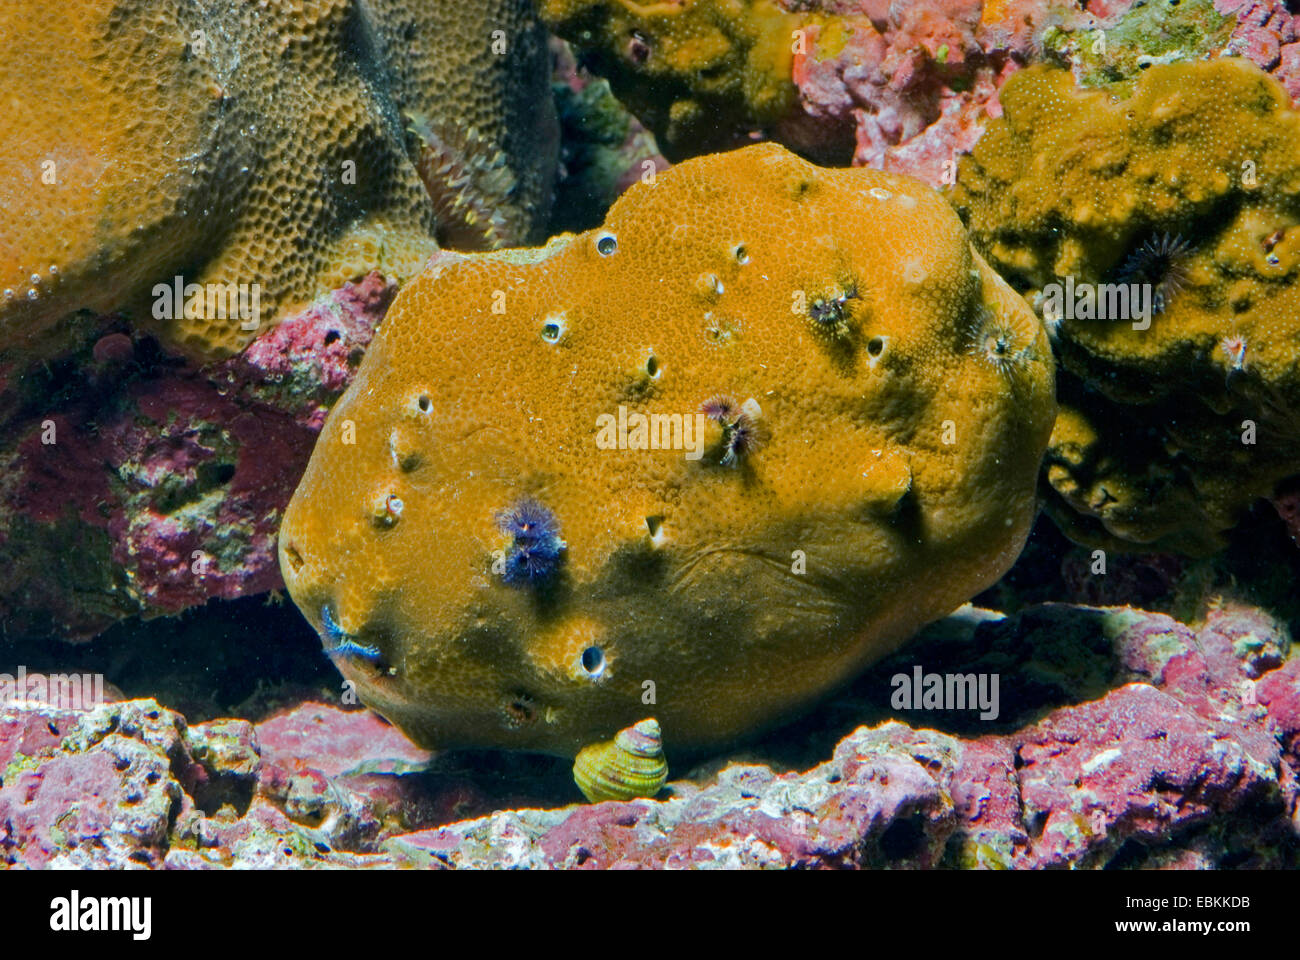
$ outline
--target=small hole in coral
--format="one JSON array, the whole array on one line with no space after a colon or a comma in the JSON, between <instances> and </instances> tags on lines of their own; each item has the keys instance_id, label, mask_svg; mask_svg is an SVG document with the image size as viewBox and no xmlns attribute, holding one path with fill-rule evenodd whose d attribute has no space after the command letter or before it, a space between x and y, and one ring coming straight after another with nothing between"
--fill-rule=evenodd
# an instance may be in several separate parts
<instances>
[{"instance_id":1,"label":"small hole in coral","mask_svg":"<svg viewBox=\"0 0 1300 960\"><path fill-rule=\"evenodd\" d=\"M876 357L882 353L884 348L884 342L882 338L878 337L874 337L868 342L867 347L868 352L871 356Z\"/></svg>"},{"instance_id":2,"label":"small hole in coral","mask_svg":"<svg viewBox=\"0 0 1300 960\"><path fill-rule=\"evenodd\" d=\"M627 48L629 58L638 65L643 64L648 58L651 52L649 41L641 32L633 30L631 34Z\"/></svg>"},{"instance_id":3,"label":"small hole in coral","mask_svg":"<svg viewBox=\"0 0 1300 960\"><path fill-rule=\"evenodd\" d=\"M304 560L300 553L294 545L291 544L286 547L285 555L292 570L296 575L299 572L304 564Z\"/></svg>"},{"instance_id":4,"label":"small hole in coral","mask_svg":"<svg viewBox=\"0 0 1300 960\"><path fill-rule=\"evenodd\" d=\"M614 235L610 234L603 234L596 240L596 245L598 253L603 256L609 256L613 254L617 251L617 241Z\"/></svg>"},{"instance_id":5,"label":"small hole in coral","mask_svg":"<svg viewBox=\"0 0 1300 960\"><path fill-rule=\"evenodd\" d=\"M329 330L326 334L323 340L324 345L328 346L339 340L340 336L339 332L335 330Z\"/></svg>"},{"instance_id":6,"label":"small hole in coral","mask_svg":"<svg viewBox=\"0 0 1300 960\"><path fill-rule=\"evenodd\" d=\"M605 659L603 651L599 646L590 646L583 651L581 657L581 663L584 670L589 674L594 675L599 674L603 670L605 663Z\"/></svg>"},{"instance_id":7,"label":"small hole in coral","mask_svg":"<svg viewBox=\"0 0 1300 960\"><path fill-rule=\"evenodd\" d=\"M735 258L738 263L743 265L748 263L750 258L746 244L741 244L736 247L734 252Z\"/></svg>"},{"instance_id":8,"label":"small hole in coral","mask_svg":"<svg viewBox=\"0 0 1300 960\"><path fill-rule=\"evenodd\" d=\"M650 537L656 540L660 535L663 525L663 516L649 516L645 517L645 524Z\"/></svg>"},{"instance_id":9,"label":"small hole in coral","mask_svg":"<svg viewBox=\"0 0 1300 960\"><path fill-rule=\"evenodd\" d=\"M657 378L661 372L661 368L659 362L653 354L648 357L645 369L648 375L653 378Z\"/></svg>"},{"instance_id":10,"label":"small hole in coral","mask_svg":"<svg viewBox=\"0 0 1300 960\"><path fill-rule=\"evenodd\" d=\"M431 401L429 397L425 395L421 395L416 402L421 413L428 413L431 408Z\"/></svg>"},{"instance_id":11,"label":"small hole in coral","mask_svg":"<svg viewBox=\"0 0 1300 960\"><path fill-rule=\"evenodd\" d=\"M547 322L542 329L542 336L545 341L552 343L558 341L561 333L561 329L559 324L555 322Z\"/></svg>"}]
</instances>

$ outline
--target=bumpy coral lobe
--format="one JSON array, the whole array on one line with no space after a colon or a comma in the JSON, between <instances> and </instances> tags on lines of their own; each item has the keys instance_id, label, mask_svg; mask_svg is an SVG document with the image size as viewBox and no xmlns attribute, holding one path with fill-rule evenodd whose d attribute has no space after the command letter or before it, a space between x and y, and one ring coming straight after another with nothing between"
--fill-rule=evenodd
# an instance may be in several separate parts
<instances>
[{"instance_id":1,"label":"bumpy coral lobe","mask_svg":"<svg viewBox=\"0 0 1300 960\"><path fill-rule=\"evenodd\" d=\"M473 246L528 239L532 218L545 209L554 157L554 117L546 111L546 55L526 0L447 5L407 0L315 0L232 3L215 0L94 0L65 4L12 0L0 6L0 35L6 39L0 82L5 97L6 135L0 142L0 206L7 218L0 236L0 347L37 343L50 352L51 329L71 311L130 309L168 344L203 358L236 351L257 333L229 319L153 320L151 287L181 273L189 283L260 283L263 324L372 268L399 278L415 273L434 248L434 223ZM434 119L424 125L456 149L457 167L429 161L427 144L408 141L411 113ZM465 216L473 204L507 208L496 231L484 236L480 219ZM492 30L502 29L510 47L505 56L491 54ZM519 167L502 171L504 152L512 152Z\"/></svg>"},{"instance_id":2,"label":"bumpy coral lobe","mask_svg":"<svg viewBox=\"0 0 1300 960\"><path fill-rule=\"evenodd\" d=\"M608 78L616 95L654 132L666 156L673 160L735 145L753 126L777 122L799 101L791 76L793 32L808 19L785 12L774 0L690 0L650 3L597 0L542 0L538 7L545 22L561 36L580 46L599 74Z\"/></svg>"},{"instance_id":3,"label":"bumpy coral lobe","mask_svg":"<svg viewBox=\"0 0 1300 960\"><path fill-rule=\"evenodd\" d=\"M1127 100L1108 90L1076 91L1069 73L1038 67L1021 72L1000 94L1004 113L961 165L952 198L970 225L973 240L999 272L1031 298L1050 282L1120 282L1134 252L1180 235L1190 249L1178 258L1178 288L1144 331L1123 320L1062 319L1056 327L1064 407L1048 456L1053 513L1071 535L1087 543L1202 553L1216 549L1243 509L1300 467L1300 285L1300 120L1280 86L1245 60L1222 60L1149 67ZM1245 420L1256 423L1257 443L1242 443Z\"/></svg>"},{"instance_id":4,"label":"bumpy coral lobe","mask_svg":"<svg viewBox=\"0 0 1300 960\"><path fill-rule=\"evenodd\" d=\"M332 412L281 530L282 569L293 598L317 628L328 604L347 633L382 650L379 664L343 664L365 701L423 744L543 750L568 755L644 717L651 697L669 749L718 743L784 719L998 577L1016 557L1034 513L1034 479L1055 411L1047 337L1024 302L974 254L952 209L926 186L894 174L817 168L770 144L686 162L621 197L601 230L557 238L542 249L439 258L399 294L349 391ZM619 411L693 414L718 395L760 406L766 441L736 469L677 450L600 449L597 418ZM525 497L550 509L567 547L560 575L548 591L525 590L494 572L510 543L497 524L498 512ZM1018 364L1005 370L970 350L970 324L986 315L1013 333ZM843 338L829 343L806 312L813 292L853 289ZM378 528L367 506L395 492L406 505L400 523ZM526 724L508 710L521 695L536 707Z\"/></svg>"}]
</instances>

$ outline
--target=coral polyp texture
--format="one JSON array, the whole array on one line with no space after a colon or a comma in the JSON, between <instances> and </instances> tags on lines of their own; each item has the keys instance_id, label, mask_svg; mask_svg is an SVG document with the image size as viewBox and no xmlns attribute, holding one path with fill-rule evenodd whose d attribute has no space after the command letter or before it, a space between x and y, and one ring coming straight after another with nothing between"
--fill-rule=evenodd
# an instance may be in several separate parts
<instances>
[{"instance_id":1,"label":"coral polyp texture","mask_svg":"<svg viewBox=\"0 0 1300 960\"><path fill-rule=\"evenodd\" d=\"M771 143L688 161L627 190L598 230L554 238L545 248L438 257L397 295L350 388L333 409L280 530L281 567L293 599L316 628L369 654L334 658L364 700L421 744L535 750L569 756L654 713L667 751L721 743L784 720L998 578L1019 553L1035 511L1036 475L1056 410L1048 338L1027 304L983 263L945 200L917 180L874 171L821 169ZM738 424L763 442L734 443Z\"/></svg>"},{"instance_id":2,"label":"coral polyp texture","mask_svg":"<svg viewBox=\"0 0 1300 960\"><path fill-rule=\"evenodd\" d=\"M1118 90L1077 90L1069 72L1039 67L1020 72L1000 93L1004 113L962 163L952 198L991 265L1036 304L1053 333L1060 362L1062 411L1047 458L1052 512L1066 531L1087 544L1200 554L1212 552L1255 500L1275 496L1279 483L1300 470L1300 228L1300 118L1282 87L1246 60L1228 59L1150 66L1126 97Z\"/></svg>"},{"instance_id":3,"label":"coral polyp texture","mask_svg":"<svg viewBox=\"0 0 1300 960\"><path fill-rule=\"evenodd\" d=\"M445 4L397 0L269 0L259 3L157 0L89 0L69 5L12 0L0 7L0 34L6 41L0 76L7 103L6 135L0 143L0 205L7 221L0 237L0 348L58 353L60 322L76 311L126 311L170 347L207 360L236 351L288 311L374 269L400 279L415 273L436 248L435 234L473 249L527 241L548 208L556 148L545 42L527 0ZM154 292L179 277L183 299Z\"/></svg>"}]
</instances>

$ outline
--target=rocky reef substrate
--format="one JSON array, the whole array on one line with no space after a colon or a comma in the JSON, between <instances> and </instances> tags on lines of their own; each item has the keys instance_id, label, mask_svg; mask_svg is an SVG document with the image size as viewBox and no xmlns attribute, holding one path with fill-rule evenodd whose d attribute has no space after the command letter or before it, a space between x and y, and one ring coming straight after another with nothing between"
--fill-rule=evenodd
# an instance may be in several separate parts
<instances>
[{"instance_id":1,"label":"rocky reef substrate","mask_svg":"<svg viewBox=\"0 0 1300 960\"><path fill-rule=\"evenodd\" d=\"M1300 660L1290 656L1287 628L1255 607L1224 601L1194 625L1135 608L1040 603L1007 617L970 607L932 627L899 655L877 666L811 716L745 749L675 773L660 799L582 805L563 761L527 755L425 754L368 711L327 702L319 692L248 708L266 717L195 722L151 699L119 700L79 713L28 700L0 709L0 862L12 867L266 868L532 867L539 868L1013 867L1168 868L1295 867L1300 861ZM998 716L984 721L972 710L894 710L893 694L916 669L998 677Z\"/></svg>"}]
</instances>

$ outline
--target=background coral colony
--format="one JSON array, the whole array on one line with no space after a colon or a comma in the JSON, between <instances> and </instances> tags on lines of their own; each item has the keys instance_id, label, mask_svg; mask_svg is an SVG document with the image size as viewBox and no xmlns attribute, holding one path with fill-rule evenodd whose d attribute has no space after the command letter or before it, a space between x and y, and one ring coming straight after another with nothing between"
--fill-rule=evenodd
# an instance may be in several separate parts
<instances>
[{"instance_id":1,"label":"background coral colony","mask_svg":"<svg viewBox=\"0 0 1300 960\"><path fill-rule=\"evenodd\" d=\"M300 0L84 0L60 5L17 0L0 5L0 85L10 100L0 160L0 860L11 867L560 867L1259 868L1297 865L1300 669L1290 638L1300 612L1300 18L1286 4L1229 0L668 0Z\"/></svg>"}]
</instances>

